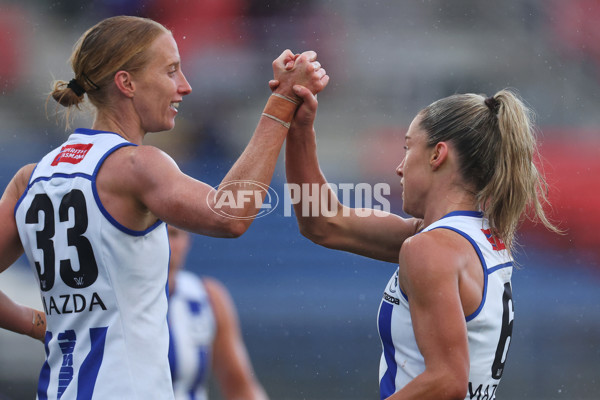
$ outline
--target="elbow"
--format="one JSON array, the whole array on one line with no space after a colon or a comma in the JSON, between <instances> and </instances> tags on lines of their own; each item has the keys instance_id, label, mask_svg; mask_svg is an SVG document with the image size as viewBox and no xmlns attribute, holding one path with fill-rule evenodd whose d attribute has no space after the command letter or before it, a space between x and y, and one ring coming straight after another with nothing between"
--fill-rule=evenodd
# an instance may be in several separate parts
<instances>
[{"instance_id":1,"label":"elbow","mask_svg":"<svg viewBox=\"0 0 600 400\"><path fill-rule=\"evenodd\" d=\"M421 382L424 386L424 390L431 394L431 398L447 400L463 400L467 398L469 381L469 369L463 370L464 369L457 370L456 365L451 365L435 371L427 370L420 376Z\"/></svg>"},{"instance_id":2,"label":"elbow","mask_svg":"<svg viewBox=\"0 0 600 400\"><path fill-rule=\"evenodd\" d=\"M326 239L328 235L327 231L327 227L328 223L326 221L324 224L319 222L316 218L298 218L298 224L299 230L301 235L312 241L313 243L321 245Z\"/></svg>"},{"instance_id":3,"label":"elbow","mask_svg":"<svg viewBox=\"0 0 600 400\"><path fill-rule=\"evenodd\" d=\"M305 237L314 243L321 246L334 249L337 248L336 243L336 225L331 219L322 224L300 224L299 227L300 233Z\"/></svg>"},{"instance_id":4,"label":"elbow","mask_svg":"<svg viewBox=\"0 0 600 400\"><path fill-rule=\"evenodd\" d=\"M224 231L225 237L230 238L238 238L242 236L248 229L252 220L247 220L229 219L225 225L224 223Z\"/></svg>"},{"instance_id":5,"label":"elbow","mask_svg":"<svg viewBox=\"0 0 600 400\"><path fill-rule=\"evenodd\" d=\"M243 235L248 229L251 223L251 220L243 220L221 216L221 217L213 220L209 229L194 232L214 237L235 239Z\"/></svg>"},{"instance_id":6,"label":"elbow","mask_svg":"<svg viewBox=\"0 0 600 400\"><path fill-rule=\"evenodd\" d=\"M453 373L445 375L445 378L440 379L443 383L439 388L444 388L444 392L442 398L450 400L462 400L466 398L468 393L468 381L469 383L468 372L466 375Z\"/></svg>"},{"instance_id":7,"label":"elbow","mask_svg":"<svg viewBox=\"0 0 600 400\"><path fill-rule=\"evenodd\" d=\"M448 397L448 399L459 400L464 400L467 396L468 392L467 387L468 389L468 381L467 381L462 385L460 386L456 384L452 386L454 387L449 388Z\"/></svg>"},{"instance_id":8,"label":"elbow","mask_svg":"<svg viewBox=\"0 0 600 400\"><path fill-rule=\"evenodd\" d=\"M320 233L319 233L313 229L302 226L299 227L299 228L301 235L308 239L314 243L319 245L323 245L322 244L326 236L324 234Z\"/></svg>"}]
</instances>

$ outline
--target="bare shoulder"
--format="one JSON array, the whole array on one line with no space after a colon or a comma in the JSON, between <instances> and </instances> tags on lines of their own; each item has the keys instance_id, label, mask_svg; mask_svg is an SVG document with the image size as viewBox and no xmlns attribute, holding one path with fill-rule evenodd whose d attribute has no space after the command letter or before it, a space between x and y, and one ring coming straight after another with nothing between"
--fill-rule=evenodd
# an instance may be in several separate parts
<instances>
[{"instance_id":1,"label":"bare shoulder","mask_svg":"<svg viewBox=\"0 0 600 400\"><path fill-rule=\"evenodd\" d=\"M103 168L109 168L122 173L130 172L137 176L144 175L156 170L167 168L177 168L177 165L171 157L163 151L153 146L141 145L139 146L125 146L115 151L104 163Z\"/></svg>"},{"instance_id":2,"label":"bare shoulder","mask_svg":"<svg viewBox=\"0 0 600 400\"><path fill-rule=\"evenodd\" d=\"M161 150L153 146L139 145L141 146L126 146L118 149L106 159L98 175L98 181L100 186L114 192L121 193L125 192L129 193L142 200L142 195L163 185L173 178L174 174L180 173L178 166L171 157Z\"/></svg>"},{"instance_id":3,"label":"bare shoulder","mask_svg":"<svg viewBox=\"0 0 600 400\"><path fill-rule=\"evenodd\" d=\"M429 284L437 280L444 280L451 276L458 276L459 271L465 266L468 260L468 255L472 249L468 241L457 233L447 229L435 229L430 231L420 233L406 240L403 245L400 252L400 273L403 281L408 282Z\"/></svg>"},{"instance_id":4,"label":"bare shoulder","mask_svg":"<svg viewBox=\"0 0 600 400\"><path fill-rule=\"evenodd\" d=\"M28 164L19 169L10 182L7 187L4 193L4 197L8 199L14 200L16 202L21 196L23 194L29 183L30 178L35 168L36 164Z\"/></svg>"}]
</instances>

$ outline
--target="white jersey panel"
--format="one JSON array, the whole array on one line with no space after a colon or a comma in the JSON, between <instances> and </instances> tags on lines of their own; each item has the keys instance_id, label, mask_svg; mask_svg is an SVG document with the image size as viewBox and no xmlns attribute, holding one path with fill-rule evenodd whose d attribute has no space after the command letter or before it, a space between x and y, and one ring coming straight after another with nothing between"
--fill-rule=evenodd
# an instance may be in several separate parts
<instances>
[{"instance_id":1,"label":"white jersey panel","mask_svg":"<svg viewBox=\"0 0 600 400\"><path fill-rule=\"evenodd\" d=\"M166 281L168 269L169 249L166 225L160 221L145 231L131 231L115 221L102 206L96 191L96 175L102 163L114 150L131 144L117 134L78 128L62 146L49 153L36 166L27 189L15 209L15 218L27 258L38 279L47 321L45 346L47 357L41 371L38 386L38 399L99 399L122 398L133 399L173 399L168 360L168 342Z\"/></svg>"},{"instance_id":2,"label":"white jersey panel","mask_svg":"<svg viewBox=\"0 0 600 400\"><path fill-rule=\"evenodd\" d=\"M466 317L470 362L469 388L466 399L493 399L502 374L512 331L513 309L510 279L511 280L513 261L502 243L497 241L491 236L487 222L479 212L453 212L427 227L424 231L435 229L450 229L462 235L472 244L478 255L484 271L484 292L482 302L476 312ZM380 395L383 399L398 391L425 370L424 360L418 348L413 330L408 299L402 292L398 283L398 269L385 288L378 315L378 326L383 348L379 369Z\"/></svg>"},{"instance_id":3,"label":"white jersey panel","mask_svg":"<svg viewBox=\"0 0 600 400\"><path fill-rule=\"evenodd\" d=\"M169 351L169 357L176 400L208 400L208 380L212 358L212 347L216 333L216 323L211 303L202 280L190 272L182 270L178 272L176 279L176 287L169 300L169 307L168 316L171 339Z\"/></svg>"}]
</instances>

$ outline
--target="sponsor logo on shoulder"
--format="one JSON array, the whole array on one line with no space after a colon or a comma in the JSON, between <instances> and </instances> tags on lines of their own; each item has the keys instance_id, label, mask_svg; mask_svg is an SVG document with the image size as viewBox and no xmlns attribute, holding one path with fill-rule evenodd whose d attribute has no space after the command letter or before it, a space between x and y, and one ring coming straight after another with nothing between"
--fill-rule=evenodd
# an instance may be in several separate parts
<instances>
[{"instance_id":1,"label":"sponsor logo on shoulder","mask_svg":"<svg viewBox=\"0 0 600 400\"><path fill-rule=\"evenodd\" d=\"M481 229L488 241L492 246L493 250L498 251L505 250L506 248L504 242L500 239L494 236L491 231L490 229Z\"/></svg>"},{"instance_id":2,"label":"sponsor logo on shoulder","mask_svg":"<svg viewBox=\"0 0 600 400\"><path fill-rule=\"evenodd\" d=\"M86 155L93 145L92 142L88 144L76 144L63 146L60 151L51 164L53 166L55 166L62 162L73 164L77 164L83 160Z\"/></svg>"}]
</instances>

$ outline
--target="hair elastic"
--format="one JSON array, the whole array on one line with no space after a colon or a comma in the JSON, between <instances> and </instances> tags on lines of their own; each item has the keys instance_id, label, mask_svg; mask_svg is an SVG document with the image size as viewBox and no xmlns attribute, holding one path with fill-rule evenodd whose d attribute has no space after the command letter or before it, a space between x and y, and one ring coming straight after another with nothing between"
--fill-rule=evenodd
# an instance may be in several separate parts
<instances>
[{"instance_id":1,"label":"hair elastic","mask_svg":"<svg viewBox=\"0 0 600 400\"><path fill-rule=\"evenodd\" d=\"M86 92L84 88L78 83L76 79L72 78L67 85L67 88L69 88L79 97L84 96L82 95Z\"/></svg>"},{"instance_id":2,"label":"hair elastic","mask_svg":"<svg viewBox=\"0 0 600 400\"><path fill-rule=\"evenodd\" d=\"M82 74L82 78L86 81L89 86L91 86L94 90L98 90L101 88L93 82L86 74Z\"/></svg>"},{"instance_id":3,"label":"hair elastic","mask_svg":"<svg viewBox=\"0 0 600 400\"><path fill-rule=\"evenodd\" d=\"M491 97L487 97L484 101L485 104L490 110L491 111L496 114L498 113L499 103L493 96L489 96Z\"/></svg>"}]
</instances>

